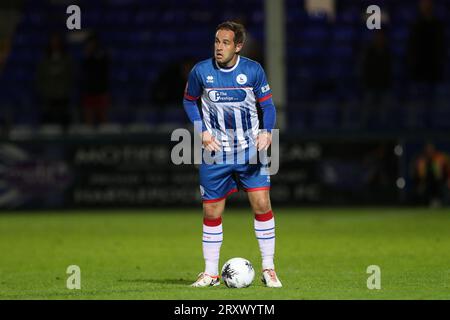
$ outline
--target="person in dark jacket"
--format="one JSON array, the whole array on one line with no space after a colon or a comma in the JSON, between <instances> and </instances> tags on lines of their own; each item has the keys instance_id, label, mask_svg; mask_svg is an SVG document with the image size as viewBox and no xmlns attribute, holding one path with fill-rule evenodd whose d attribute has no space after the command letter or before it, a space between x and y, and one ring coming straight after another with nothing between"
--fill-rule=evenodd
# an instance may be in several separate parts
<instances>
[{"instance_id":1,"label":"person in dark jacket","mask_svg":"<svg viewBox=\"0 0 450 320\"><path fill-rule=\"evenodd\" d=\"M433 0L421 0L419 3L419 16L411 27L408 44L408 61L410 73L413 81L422 82L430 84L435 84L443 80L444 65L446 57L446 50L444 28L443 23L434 15Z\"/></svg>"},{"instance_id":2,"label":"person in dark jacket","mask_svg":"<svg viewBox=\"0 0 450 320\"><path fill-rule=\"evenodd\" d=\"M363 88L362 125L367 127L371 120L379 120L379 124L383 126L387 124L388 115L392 80L392 55L390 51L384 31L378 29L374 35L373 39L364 52L362 59L362 80Z\"/></svg>"},{"instance_id":3,"label":"person in dark jacket","mask_svg":"<svg viewBox=\"0 0 450 320\"><path fill-rule=\"evenodd\" d=\"M69 108L70 96L72 91L73 81L73 68L71 56L66 52L64 41L61 35L56 33L51 35L45 55L38 65L36 75L36 82L37 92L42 104L41 123L50 124L59 124L65 128L70 122L70 112Z\"/></svg>"},{"instance_id":4,"label":"person in dark jacket","mask_svg":"<svg viewBox=\"0 0 450 320\"><path fill-rule=\"evenodd\" d=\"M107 111L110 105L109 84L109 72L110 60L106 51L100 45L98 37L94 34L87 39L85 50L85 56L82 65L82 101L83 115L85 123L91 125L95 125L105 123L107 119Z\"/></svg>"}]
</instances>

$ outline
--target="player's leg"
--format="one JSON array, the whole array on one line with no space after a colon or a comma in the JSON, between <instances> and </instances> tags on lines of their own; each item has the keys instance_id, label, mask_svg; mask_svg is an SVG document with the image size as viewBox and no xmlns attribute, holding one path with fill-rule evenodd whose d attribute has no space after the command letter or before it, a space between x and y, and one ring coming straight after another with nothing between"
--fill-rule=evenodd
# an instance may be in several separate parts
<instances>
[{"instance_id":1,"label":"player's leg","mask_svg":"<svg viewBox=\"0 0 450 320\"><path fill-rule=\"evenodd\" d=\"M255 232L258 242L262 258L263 276L262 281L269 287L281 287L282 285L275 272L274 260L275 246L275 221L270 200L270 175L267 174L267 168L264 168L260 165L251 165L249 164L236 167L239 177L239 182L247 193L255 217L254 222Z\"/></svg>"},{"instance_id":2,"label":"player's leg","mask_svg":"<svg viewBox=\"0 0 450 320\"><path fill-rule=\"evenodd\" d=\"M200 274L197 281L192 285L196 287L214 286L219 284L219 264L220 250L223 238L222 223L222 216L225 206L226 197L237 190L235 181L230 176L231 171L228 167L204 165L200 165L200 177L201 191L203 203L203 229L202 246L205 263L205 271Z\"/></svg>"},{"instance_id":3,"label":"player's leg","mask_svg":"<svg viewBox=\"0 0 450 320\"><path fill-rule=\"evenodd\" d=\"M203 254L205 261L205 273L214 276L219 276L219 264L220 250L223 239L222 216L225 206L225 199L220 201L211 203L203 203L203 210L204 214L203 223L203 237L202 242Z\"/></svg>"},{"instance_id":4,"label":"player's leg","mask_svg":"<svg viewBox=\"0 0 450 320\"><path fill-rule=\"evenodd\" d=\"M272 210L271 209L269 194L269 190L260 190L248 192L248 196L254 215L254 224L255 234L257 238L261 253L263 269L274 269L275 238L275 222Z\"/></svg>"},{"instance_id":5,"label":"player's leg","mask_svg":"<svg viewBox=\"0 0 450 320\"><path fill-rule=\"evenodd\" d=\"M275 248L275 222L271 206L269 190L265 189L260 190L254 189L247 189L248 197L255 216L254 222L255 234L257 238L262 258L263 282L269 287L281 287L282 285L275 272L274 260Z\"/></svg>"},{"instance_id":6,"label":"player's leg","mask_svg":"<svg viewBox=\"0 0 450 320\"><path fill-rule=\"evenodd\" d=\"M219 266L220 250L223 240L222 217L225 206L225 199L215 202L203 202L203 211L204 215L203 220L203 232L202 247L205 264L204 272L200 273L196 282L191 285L195 287L219 286Z\"/></svg>"},{"instance_id":7,"label":"player's leg","mask_svg":"<svg viewBox=\"0 0 450 320\"><path fill-rule=\"evenodd\" d=\"M274 269L275 233L275 222L272 211L269 192L270 188L270 176L262 174L261 167L260 165L243 165L237 167L239 182L247 193L252 210L255 216L254 222L255 232L259 245L262 257L262 263L263 269Z\"/></svg>"},{"instance_id":8,"label":"player's leg","mask_svg":"<svg viewBox=\"0 0 450 320\"><path fill-rule=\"evenodd\" d=\"M263 270L268 269L274 269L275 238L275 222L272 210L271 209L269 194L269 190L260 190L256 191L248 192L248 196L254 215L254 224L255 234L258 241L262 259L262 266Z\"/></svg>"}]
</instances>

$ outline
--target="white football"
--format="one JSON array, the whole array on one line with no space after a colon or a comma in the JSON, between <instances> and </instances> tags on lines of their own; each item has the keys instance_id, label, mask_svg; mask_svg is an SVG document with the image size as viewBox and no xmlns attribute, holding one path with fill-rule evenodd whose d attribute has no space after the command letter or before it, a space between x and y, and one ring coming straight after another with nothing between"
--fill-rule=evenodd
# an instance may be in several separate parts
<instances>
[{"instance_id":1,"label":"white football","mask_svg":"<svg viewBox=\"0 0 450 320\"><path fill-rule=\"evenodd\" d=\"M254 278L255 274L254 268L251 263L247 260L243 258L236 257L229 260L224 264L221 272L222 278L227 287L232 288L242 288L250 286Z\"/></svg>"}]
</instances>

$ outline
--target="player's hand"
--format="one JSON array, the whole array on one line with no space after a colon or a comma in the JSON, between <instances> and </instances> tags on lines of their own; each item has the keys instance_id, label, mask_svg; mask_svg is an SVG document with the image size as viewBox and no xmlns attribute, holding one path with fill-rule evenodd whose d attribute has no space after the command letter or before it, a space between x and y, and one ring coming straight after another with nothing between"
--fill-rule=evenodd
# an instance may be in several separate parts
<instances>
[{"instance_id":1,"label":"player's hand","mask_svg":"<svg viewBox=\"0 0 450 320\"><path fill-rule=\"evenodd\" d=\"M211 152L214 151L220 151L220 147L218 142L215 138L215 137L211 135L208 131L204 131L202 134L202 142L205 149Z\"/></svg>"},{"instance_id":2,"label":"player's hand","mask_svg":"<svg viewBox=\"0 0 450 320\"><path fill-rule=\"evenodd\" d=\"M272 142L272 136L270 132L262 132L258 134L257 139L257 144L258 151L265 150L267 150L271 144Z\"/></svg>"}]
</instances>

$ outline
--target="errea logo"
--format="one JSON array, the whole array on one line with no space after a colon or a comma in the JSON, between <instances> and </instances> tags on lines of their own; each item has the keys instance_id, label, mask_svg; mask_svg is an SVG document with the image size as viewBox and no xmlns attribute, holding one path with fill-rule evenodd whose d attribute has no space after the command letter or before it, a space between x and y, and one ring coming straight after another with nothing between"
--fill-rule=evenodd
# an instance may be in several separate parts
<instances>
[{"instance_id":1,"label":"errea logo","mask_svg":"<svg viewBox=\"0 0 450 320\"><path fill-rule=\"evenodd\" d=\"M206 82L209 83L213 83L214 81L214 77L210 75L208 75L207 78Z\"/></svg>"}]
</instances>

